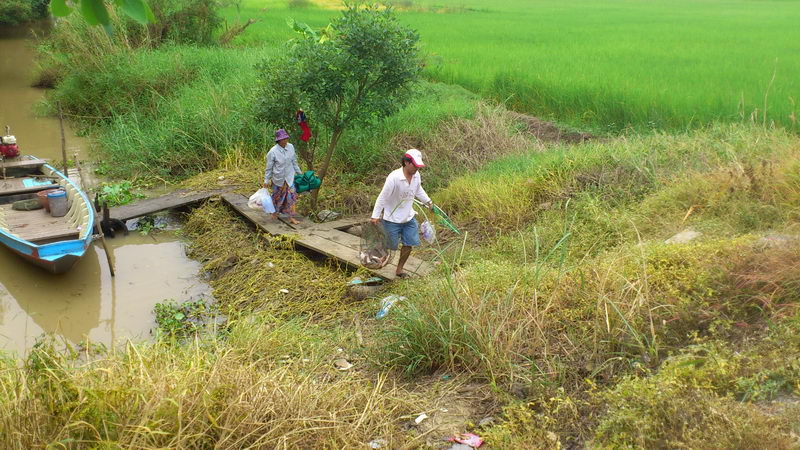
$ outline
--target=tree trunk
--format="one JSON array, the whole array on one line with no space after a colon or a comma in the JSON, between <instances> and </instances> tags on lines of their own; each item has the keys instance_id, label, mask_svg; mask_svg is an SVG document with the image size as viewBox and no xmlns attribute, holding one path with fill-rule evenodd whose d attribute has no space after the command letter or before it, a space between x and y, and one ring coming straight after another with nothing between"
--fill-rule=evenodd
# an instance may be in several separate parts
<instances>
[{"instance_id":1,"label":"tree trunk","mask_svg":"<svg viewBox=\"0 0 800 450\"><path fill-rule=\"evenodd\" d=\"M314 155L310 148L312 144L309 142L304 142L301 140L297 145L297 149L300 156L303 161L306 165L306 170L314 170Z\"/></svg>"},{"instance_id":2,"label":"tree trunk","mask_svg":"<svg viewBox=\"0 0 800 450\"><path fill-rule=\"evenodd\" d=\"M333 131L330 142L327 149L318 177L323 181L327 173L334 150L344 129L336 127ZM314 189L311 194L312 210L317 211L317 204L319 189Z\"/></svg>"}]
</instances>

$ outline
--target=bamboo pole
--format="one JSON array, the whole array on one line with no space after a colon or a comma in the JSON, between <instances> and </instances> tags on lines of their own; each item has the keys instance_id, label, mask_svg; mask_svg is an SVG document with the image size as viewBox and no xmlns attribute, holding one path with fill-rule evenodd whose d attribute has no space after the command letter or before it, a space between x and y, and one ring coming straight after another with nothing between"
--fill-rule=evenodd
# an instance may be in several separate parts
<instances>
[{"instance_id":1,"label":"bamboo pole","mask_svg":"<svg viewBox=\"0 0 800 450\"><path fill-rule=\"evenodd\" d=\"M106 242L106 238L100 225L100 221L94 220L94 231L100 238L100 243L103 247L103 251L106 255L106 261L108 264L108 272L113 277L115 276L114 265L114 261L111 257L111 253ZM69 177L67 173L67 153L64 147L64 127L62 123L61 128L61 151L64 156L64 176ZM78 178L80 178L81 191L85 191L85 185L83 179L83 173L81 170L81 164L78 160L78 155L76 152L74 157L75 163L75 167L78 172ZM58 111L59 120L61 117L61 107L59 104ZM95 213L95 219L97 219L97 215ZM101 211L97 211L95 212L102 213Z\"/></svg>"},{"instance_id":2,"label":"bamboo pole","mask_svg":"<svg viewBox=\"0 0 800 450\"><path fill-rule=\"evenodd\" d=\"M4 155L0 154L0 164L2 164L2 175L3 179L6 179L6 171L5 160ZM10 135L10 126L6 125L6 135Z\"/></svg>"},{"instance_id":3,"label":"bamboo pole","mask_svg":"<svg viewBox=\"0 0 800 450\"><path fill-rule=\"evenodd\" d=\"M74 153L73 159L76 166L76 169L78 174L81 190L85 192L85 185L83 176L77 153Z\"/></svg>"},{"instance_id":4,"label":"bamboo pole","mask_svg":"<svg viewBox=\"0 0 800 450\"><path fill-rule=\"evenodd\" d=\"M115 277L115 272L114 265L111 254L107 246L102 230L99 225L99 222L95 221L94 227L97 234L98 234L105 253L111 277Z\"/></svg>"},{"instance_id":5,"label":"bamboo pole","mask_svg":"<svg viewBox=\"0 0 800 450\"><path fill-rule=\"evenodd\" d=\"M59 118L61 138L61 145L63 164L63 173L65 177L67 177L68 171L67 163L66 146L65 134L64 130L62 109L60 103L57 103L58 107Z\"/></svg>"}]
</instances>

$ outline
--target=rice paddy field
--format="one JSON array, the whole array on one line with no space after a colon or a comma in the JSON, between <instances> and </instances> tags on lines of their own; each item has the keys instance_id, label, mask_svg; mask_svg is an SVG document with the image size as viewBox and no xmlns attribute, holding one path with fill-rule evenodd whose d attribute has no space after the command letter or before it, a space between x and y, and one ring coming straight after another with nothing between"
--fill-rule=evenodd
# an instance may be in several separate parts
<instances>
[{"instance_id":1,"label":"rice paddy field","mask_svg":"<svg viewBox=\"0 0 800 450\"><path fill-rule=\"evenodd\" d=\"M647 1L629 0L406 0L393 2L404 23L418 30L427 56L426 76L437 81L459 85L504 103L512 109L598 132L615 132L628 127L638 129L686 129L713 122L752 121L797 129L797 104L800 92L800 1L707 0ZM323 27L339 6L339 2L275 1L244 0L238 13L229 7L228 16L261 17L241 39L254 43L281 42L292 34L283 21L289 17Z\"/></svg>"}]
</instances>

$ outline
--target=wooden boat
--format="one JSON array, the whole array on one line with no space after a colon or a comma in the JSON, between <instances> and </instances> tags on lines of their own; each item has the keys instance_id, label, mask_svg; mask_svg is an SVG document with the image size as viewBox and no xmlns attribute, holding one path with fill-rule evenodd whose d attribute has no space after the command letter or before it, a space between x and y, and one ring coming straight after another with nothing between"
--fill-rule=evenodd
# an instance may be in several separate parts
<instances>
[{"instance_id":1,"label":"wooden boat","mask_svg":"<svg viewBox=\"0 0 800 450\"><path fill-rule=\"evenodd\" d=\"M30 262L53 273L62 273L67 271L84 255L92 242L95 216L93 207L87 196L66 176L42 160L31 156L21 156L16 158L8 159L0 163L0 236L0 243ZM68 211L64 217L54 217L43 209L24 211L12 209L12 204L20 200L37 199L37 192L62 187L67 193Z\"/></svg>"}]
</instances>

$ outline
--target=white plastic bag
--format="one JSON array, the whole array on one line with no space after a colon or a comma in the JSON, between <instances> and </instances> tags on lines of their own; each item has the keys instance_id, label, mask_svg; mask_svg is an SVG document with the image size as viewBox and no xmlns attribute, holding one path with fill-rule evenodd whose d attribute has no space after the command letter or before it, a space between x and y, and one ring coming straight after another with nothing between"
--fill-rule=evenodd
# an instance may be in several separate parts
<instances>
[{"instance_id":1,"label":"white plastic bag","mask_svg":"<svg viewBox=\"0 0 800 450\"><path fill-rule=\"evenodd\" d=\"M430 221L426 220L420 226L421 235L426 242L431 245L436 241L436 237L435 230L433 226Z\"/></svg>"},{"instance_id":2,"label":"white plastic bag","mask_svg":"<svg viewBox=\"0 0 800 450\"><path fill-rule=\"evenodd\" d=\"M261 209L266 213L270 214L275 212L274 204L267 188L261 188L249 198L248 202L248 206L252 209Z\"/></svg>"}]
</instances>

